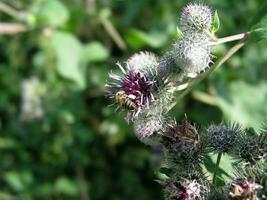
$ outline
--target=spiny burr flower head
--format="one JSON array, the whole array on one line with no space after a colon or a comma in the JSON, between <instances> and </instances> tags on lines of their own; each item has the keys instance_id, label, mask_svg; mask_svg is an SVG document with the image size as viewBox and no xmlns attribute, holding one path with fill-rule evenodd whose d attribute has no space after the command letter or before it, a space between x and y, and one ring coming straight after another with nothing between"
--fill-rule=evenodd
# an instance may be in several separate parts
<instances>
[{"instance_id":1,"label":"spiny burr flower head","mask_svg":"<svg viewBox=\"0 0 267 200\"><path fill-rule=\"evenodd\" d=\"M205 147L199 139L198 133L195 127L188 122L185 118L182 124L178 124L178 126L176 122L171 122L162 134L160 142L165 149L166 162L170 165L176 166L180 168L193 168L198 167L203 160L205 153Z\"/></svg>"},{"instance_id":2,"label":"spiny burr flower head","mask_svg":"<svg viewBox=\"0 0 267 200\"><path fill-rule=\"evenodd\" d=\"M263 133L258 134L253 131L255 130L249 129L251 130L246 130L246 133L241 135L241 137L237 144L235 154L234 156L236 157L238 161L242 161L252 166L256 164L266 163L267 157L267 134L263 132Z\"/></svg>"},{"instance_id":3,"label":"spiny burr flower head","mask_svg":"<svg viewBox=\"0 0 267 200\"><path fill-rule=\"evenodd\" d=\"M199 42L194 42L186 38L182 40L180 40L175 43L173 47L175 55L174 56L175 61L178 67L185 73L199 73L206 70L211 62L210 47L206 44L203 43L203 41Z\"/></svg>"},{"instance_id":4,"label":"spiny burr flower head","mask_svg":"<svg viewBox=\"0 0 267 200\"><path fill-rule=\"evenodd\" d=\"M158 64L159 66L158 58L153 53L147 52L141 52L135 54L131 57L129 58L127 62L128 68L129 70L134 72L138 72L145 76L149 78L153 78L158 75L158 68L159 70Z\"/></svg>"},{"instance_id":5,"label":"spiny burr flower head","mask_svg":"<svg viewBox=\"0 0 267 200\"><path fill-rule=\"evenodd\" d=\"M152 54L144 53L139 53L141 54L136 54L127 61L125 68L119 64L118 65L121 70L123 74L122 76L117 75L113 73L110 73L109 76L112 81L105 85L109 91L107 96L114 98L117 105L121 108L123 108L129 111L128 119L129 118L133 119L133 117L138 116L143 107L148 107L153 100L154 102L154 97L153 93L157 92L157 81L151 76L151 72L156 70L157 66L156 59ZM151 59L151 61L147 60Z\"/></svg>"},{"instance_id":6,"label":"spiny burr flower head","mask_svg":"<svg viewBox=\"0 0 267 200\"><path fill-rule=\"evenodd\" d=\"M210 29L212 24L212 12L210 8L208 6L199 4L188 4L183 10L180 19L180 25L182 29L182 31L186 32L187 31L201 31L203 32Z\"/></svg>"},{"instance_id":7,"label":"spiny burr flower head","mask_svg":"<svg viewBox=\"0 0 267 200\"><path fill-rule=\"evenodd\" d=\"M228 183L228 191L229 199L232 200L257 200L257 192L263 187L255 182L253 179L245 177L238 177Z\"/></svg>"},{"instance_id":8,"label":"spiny burr flower head","mask_svg":"<svg viewBox=\"0 0 267 200\"><path fill-rule=\"evenodd\" d=\"M162 139L161 141L164 146L168 149L172 149L173 151L177 150L179 146L186 145L194 145L199 141L197 129L187 121L187 118L185 118L182 123L183 124L177 124L177 122L175 121L171 122L163 133L162 135Z\"/></svg>"},{"instance_id":9,"label":"spiny burr flower head","mask_svg":"<svg viewBox=\"0 0 267 200\"><path fill-rule=\"evenodd\" d=\"M233 125L229 127L223 124L219 124L221 125L212 125L208 127L206 137L208 138L206 138L211 149L212 150L218 153L229 153L235 146L240 138L240 136L242 132L241 126L237 124L233 124Z\"/></svg>"},{"instance_id":10,"label":"spiny burr flower head","mask_svg":"<svg viewBox=\"0 0 267 200\"><path fill-rule=\"evenodd\" d=\"M146 113L142 113L142 114L138 116L134 122L134 127L135 133L138 139L144 143L147 144L153 144L153 143L158 136L158 133L162 131L164 128L166 120L165 120L164 116L160 115L147 115Z\"/></svg>"},{"instance_id":11,"label":"spiny burr flower head","mask_svg":"<svg viewBox=\"0 0 267 200\"><path fill-rule=\"evenodd\" d=\"M187 172L187 174L183 176L183 175L178 176L176 180L168 180L164 182L161 182L162 186L163 186L166 193L167 199L174 200L202 200L206 199L208 194L209 194L210 189L208 184L204 177L200 176L198 173L192 172Z\"/></svg>"}]
</instances>

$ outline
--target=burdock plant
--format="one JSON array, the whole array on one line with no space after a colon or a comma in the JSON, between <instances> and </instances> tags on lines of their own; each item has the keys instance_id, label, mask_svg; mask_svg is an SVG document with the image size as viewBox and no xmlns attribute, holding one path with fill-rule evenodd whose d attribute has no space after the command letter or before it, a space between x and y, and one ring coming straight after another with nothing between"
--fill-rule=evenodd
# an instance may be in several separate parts
<instances>
[{"instance_id":1,"label":"burdock plant","mask_svg":"<svg viewBox=\"0 0 267 200\"><path fill-rule=\"evenodd\" d=\"M133 123L137 138L148 145L155 144L159 145L163 151L162 168L158 171L166 178L158 180L165 192L165 199L190 200L220 199L239 200L249 200L266 199L267 167L266 161L267 157L267 127L266 122L260 133L242 126L237 123L222 123L218 125L213 124L205 128L196 126L188 121L187 117L180 123L168 116L168 111L200 81L209 75L212 71L220 66L249 41L258 41L267 37L267 15L248 32L222 38L217 38L215 34L220 24L218 14L206 5L193 3L186 6L182 11L177 29L178 33L177 39L165 54L158 56L150 52L140 52L133 55L123 64L117 64L121 71L120 74L109 73L110 80L107 84L107 96L113 99L118 111L126 111L126 119L128 123ZM228 181L224 182L218 177L221 159L226 154L231 155L233 159L232 165L236 170L237 176L231 176ZM210 48L215 45L238 40L240 41L231 48L220 58L215 60ZM205 166L205 162L212 153L217 157L214 167L213 174L207 173Z\"/></svg>"}]
</instances>

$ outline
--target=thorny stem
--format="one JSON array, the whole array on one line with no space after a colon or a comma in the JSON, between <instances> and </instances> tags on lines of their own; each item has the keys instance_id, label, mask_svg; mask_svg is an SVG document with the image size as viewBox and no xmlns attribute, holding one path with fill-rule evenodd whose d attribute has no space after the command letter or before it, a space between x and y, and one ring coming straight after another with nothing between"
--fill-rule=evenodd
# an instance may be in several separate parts
<instances>
[{"instance_id":1,"label":"thorny stem","mask_svg":"<svg viewBox=\"0 0 267 200\"><path fill-rule=\"evenodd\" d=\"M176 99L176 101L172 103L166 111L166 113L174 107L179 100L180 100L187 94L192 90L193 86L200 82L202 80L206 77L217 68L224 64L229 58L245 45L246 41L250 34L251 33L246 33L243 38L242 40L241 40L235 45L226 52L223 57L222 57L216 62L206 71L201 74L194 79L185 83L184 82L185 86L183 89L186 89L181 93L180 93ZM181 85L182 84L178 85L176 91L180 91Z\"/></svg>"},{"instance_id":2,"label":"thorny stem","mask_svg":"<svg viewBox=\"0 0 267 200\"><path fill-rule=\"evenodd\" d=\"M217 159L215 169L213 176L212 184L215 185L216 183L216 177L219 169L219 165L221 160L222 154L222 152L220 152L219 154L218 152Z\"/></svg>"}]
</instances>

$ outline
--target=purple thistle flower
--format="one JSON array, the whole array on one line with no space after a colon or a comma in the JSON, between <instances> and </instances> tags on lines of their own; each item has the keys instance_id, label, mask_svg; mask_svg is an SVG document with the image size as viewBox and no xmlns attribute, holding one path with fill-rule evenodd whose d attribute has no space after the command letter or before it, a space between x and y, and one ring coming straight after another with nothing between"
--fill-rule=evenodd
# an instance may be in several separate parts
<instances>
[{"instance_id":1,"label":"purple thistle flower","mask_svg":"<svg viewBox=\"0 0 267 200\"><path fill-rule=\"evenodd\" d=\"M178 181L174 181L168 180L164 182L160 182L162 186L163 186L165 190L169 195L170 198L168 199L179 200L200 200L205 199L206 196L209 191L209 188L205 185L200 184L197 180L192 180L184 178L182 178L182 179Z\"/></svg>"},{"instance_id":2,"label":"purple thistle flower","mask_svg":"<svg viewBox=\"0 0 267 200\"><path fill-rule=\"evenodd\" d=\"M149 53L139 53L141 54L136 54L132 57L126 62L126 69L119 64L118 65L121 70L123 74L122 76L117 75L113 73L109 73L109 77L113 80L105 85L109 90L107 96L114 98L116 103L118 104L118 108L123 108L129 111L128 112L127 121L131 120L135 117L141 112L142 108L148 107L154 99L153 93L157 91L157 82L154 76L151 76L151 72L156 72L158 67L155 56ZM140 58L138 61L138 57Z\"/></svg>"},{"instance_id":3,"label":"purple thistle flower","mask_svg":"<svg viewBox=\"0 0 267 200\"><path fill-rule=\"evenodd\" d=\"M144 76L140 74L142 73L130 71L129 72L122 81L121 84L121 88L127 95L131 95L135 96L134 102L137 107L137 108L141 108L144 106L149 105L150 101L155 99L154 98L152 92L153 91L153 87L155 83L155 81L150 81Z\"/></svg>"}]
</instances>

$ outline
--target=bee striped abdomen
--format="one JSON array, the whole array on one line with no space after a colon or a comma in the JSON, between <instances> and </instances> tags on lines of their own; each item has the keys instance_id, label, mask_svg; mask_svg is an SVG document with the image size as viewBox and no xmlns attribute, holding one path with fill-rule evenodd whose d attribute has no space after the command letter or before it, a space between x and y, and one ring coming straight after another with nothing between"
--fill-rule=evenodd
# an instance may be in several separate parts
<instances>
[{"instance_id":1,"label":"bee striped abdomen","mask_svg":"<svg viewBox=\"0 0 267 200\"><path fill-rule=\"evenodd\" d=\"M125 92L123 91L118 91L115 95L115 102L122 108L129 110L136 110L136 106L133 100L135 99L135 96L125 94Z\"/></svg>"}]
</instances>

